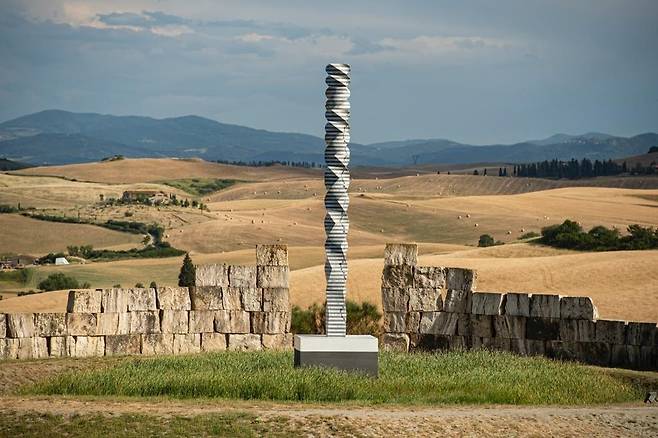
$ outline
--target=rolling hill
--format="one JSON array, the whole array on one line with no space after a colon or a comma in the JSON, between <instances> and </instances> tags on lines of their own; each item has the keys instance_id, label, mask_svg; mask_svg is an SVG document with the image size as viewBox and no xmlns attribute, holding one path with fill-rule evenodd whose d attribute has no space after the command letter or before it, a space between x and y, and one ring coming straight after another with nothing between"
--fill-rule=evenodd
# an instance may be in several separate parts
<instances>
[{"instance_id":1,"label":"rolling hill","mask_svg":"<svg viewBox=\"0 0 658 438\"><path fill-rule=\"evenodd\" d=\"M130 157L200 157L207 160L252 161L292 161L323 162L324 139L307 134L274 132L224 123L193 115L161 119L139 116L118 116L89 113L76 113L58 110L47 110L13 119L0 124L0 155L36 164L63 164L96 161L111 155L124 155ZM606 159L643 154L652 146L658 145L658 134L648 133L627 138L598 133L590 133L577 136L558 134L543 140L533 140L509 145L499 144L474 146L443 139L421 139L368 144L351 143L351 161L352 165L385 166L423 165L428 163L529 162L556 158L564 160L574 158Z\"/></svg>"},{"instance_id":2,"label":"rolling hill","mask_svg":"<svg viewBox=\"0 0 658 438\"><path fill-rule=\"evenodd\" d=\"M31 167L30 165L23 163L10 160L4 158L0 158L0 171L9 171L23 169Z\"/></svg>"}]
</instances>

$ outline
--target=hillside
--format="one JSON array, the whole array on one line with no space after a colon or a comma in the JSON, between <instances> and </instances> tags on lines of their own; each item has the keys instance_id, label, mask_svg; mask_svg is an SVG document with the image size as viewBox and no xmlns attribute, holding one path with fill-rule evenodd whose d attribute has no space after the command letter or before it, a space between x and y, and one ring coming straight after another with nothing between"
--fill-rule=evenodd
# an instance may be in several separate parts
<instances>
[{"instance_id":1,"label":"hillside","mask_svg":"<svg viewBox=\"0 0 658 438\"><path fill-rule=\"evenodd\" d=\"M207 160L242 161L290 161L323 162L324 139L306 134L275 132L224 123L193 115L160 119L140 116L118 116L89 113L76 113L58 110L47 110L0 123L0 153L11 159L19 159L37 164L62 164L95 161L107 156L119 154L131 157L200 157ZM386 142L363 145L355 142L351 144L351 165L404 166L437 163L449 164L464 163L529 162L555 158L564 160L573 158L608 159L640 154L658 144L658 134L648 133L626 138L597 133L591 133L578 136L559 134L543 140L533 140L507 145L470 145L443 139L410 140Z\"/></svg>"},{"instance_id":2,"label":"hillside","mask_svg":"<svg viewBox=\"0 0 658 438\"><path fill-rule=\"evenodd\" d=\"M0 158L0 171L9 171L22 169L26 168L31 167L30 165L23 163L10 160L4 158Z\"/></svg>"}]
</instances>

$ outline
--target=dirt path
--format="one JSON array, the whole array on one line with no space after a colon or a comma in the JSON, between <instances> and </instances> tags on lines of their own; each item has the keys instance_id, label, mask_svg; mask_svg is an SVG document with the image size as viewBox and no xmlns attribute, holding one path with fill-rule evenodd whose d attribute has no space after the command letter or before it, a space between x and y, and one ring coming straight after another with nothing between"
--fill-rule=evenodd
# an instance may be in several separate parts
<instances>
[{"instance_id":1,"label":"dirt path","mask_svg":"<svg viewBox=\"0 0 658 438\"><path fill-rule=\"evenodd\" d=\"M317 425L317 435L329 436L338 434L347 427L366 436L414 435L419 436L473 436L477 435L512 436L658 436L658 406L647 406L639 404L586 407L523 407L513 406L377 407L326 405L280 404L263 402L225 401L204 400L193 401L41 397L6 396L0 398L0 411L48 413L67 417L81 415L116 415L137 413L162 417L182 416L191 417L201 415L237 412L253 414L263 419L272 418L284 418L306 431L310 425Z\"/></svg>"}]
</instances>

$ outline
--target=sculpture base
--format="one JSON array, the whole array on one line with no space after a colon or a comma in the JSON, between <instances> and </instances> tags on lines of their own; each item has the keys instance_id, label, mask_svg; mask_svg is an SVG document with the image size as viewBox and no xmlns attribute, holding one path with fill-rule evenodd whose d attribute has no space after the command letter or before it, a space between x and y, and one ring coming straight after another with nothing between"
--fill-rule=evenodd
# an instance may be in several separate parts
<instances>
[{"instance_id":1,"label":"sculpture base","mask_svg":"<svg viewBox=\"0 0 658 438\"><path fill-rule=\"evenodd\" d=\"M312 366L329 367L347 371L361 372L372 377L378 377L378 339L369 335L330 336L322 335L294 335L294 367Z\"/></svg>"}]
</instances>

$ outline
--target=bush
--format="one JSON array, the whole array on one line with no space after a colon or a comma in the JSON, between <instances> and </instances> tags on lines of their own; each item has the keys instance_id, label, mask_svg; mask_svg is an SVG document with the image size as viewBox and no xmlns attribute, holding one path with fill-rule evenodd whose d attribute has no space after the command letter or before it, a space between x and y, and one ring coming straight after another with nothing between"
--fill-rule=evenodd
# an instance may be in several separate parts
<instances>
[{"instance_id":1,"label":"bush","mask_svg":"<svg viewBox=\"0 0 658 438\"><path fill-rule=\"evenodd\" d=\"M382 316L373 304L366 302L359 304L349 300L346 302L347 318L347 334L369 334L375 336L379 336L381 329L379 322ZM297 306L293 306L291 318L291 332L299 334L325 334L325 317L326 307L314 304L304 310Z\"/></svg>"},{"instance_id":2,"label":"bush","mask_svg":"<svg viewBox=\"0 0 658 438\"><path fill-rule=\"evenodd\" d=\"M562 224L549 226L542 229L541 243L554 247L570 249L600 251L658 249L658 230L651 227L643 227L636 224L627 226L628 235L622 236L616 228L610 229L603 226L596 226L585 233L579 224L570 220L565 220Z\"/></svg>"},{"instance_id":3,"label":"bush","mask_svg":"<svg viewBox=\"0 0 658 438\"><path fill-rule=\"evenodd\" d=\"M488 247L493 246L495 245L495 241L493 237L488 234L484 234L480 236L478 244L478 247Z\"/></svg>"},{"instance_id":4,"label":"bush","mask_svg":"<svg viewBox=\"0 0 658 438\"><path fill-rule=\"evenodd\" d=\"M78 281L74 278L66 275L63 273L60 272L51 274L45 279L40 282L37 287L41 290L45 291L49 291L67 289L76 289L80 288Z\"/></svg>"},{"instance_id":5,"label":"bush","mask_svg":"<svg viewBox=\"0 0 658 438\"><path fill-rule=\"evenodd\" d=\"M522 235L520 237L521 240L534 239L541 236L540 235L540 234L534 231L530 231L530 232L525 233Z\"/></svg>"},{"instance_id":6,"label":"bush","mask_svg":"<svg viewBox=\"0 0 658 438\"><path fill-rule=\"evenodd\" d=\"M4 204L0 204L0 213L15 213L19 211L18 208L14 207L10 205Z\"/></svg>"}]
</instances>

